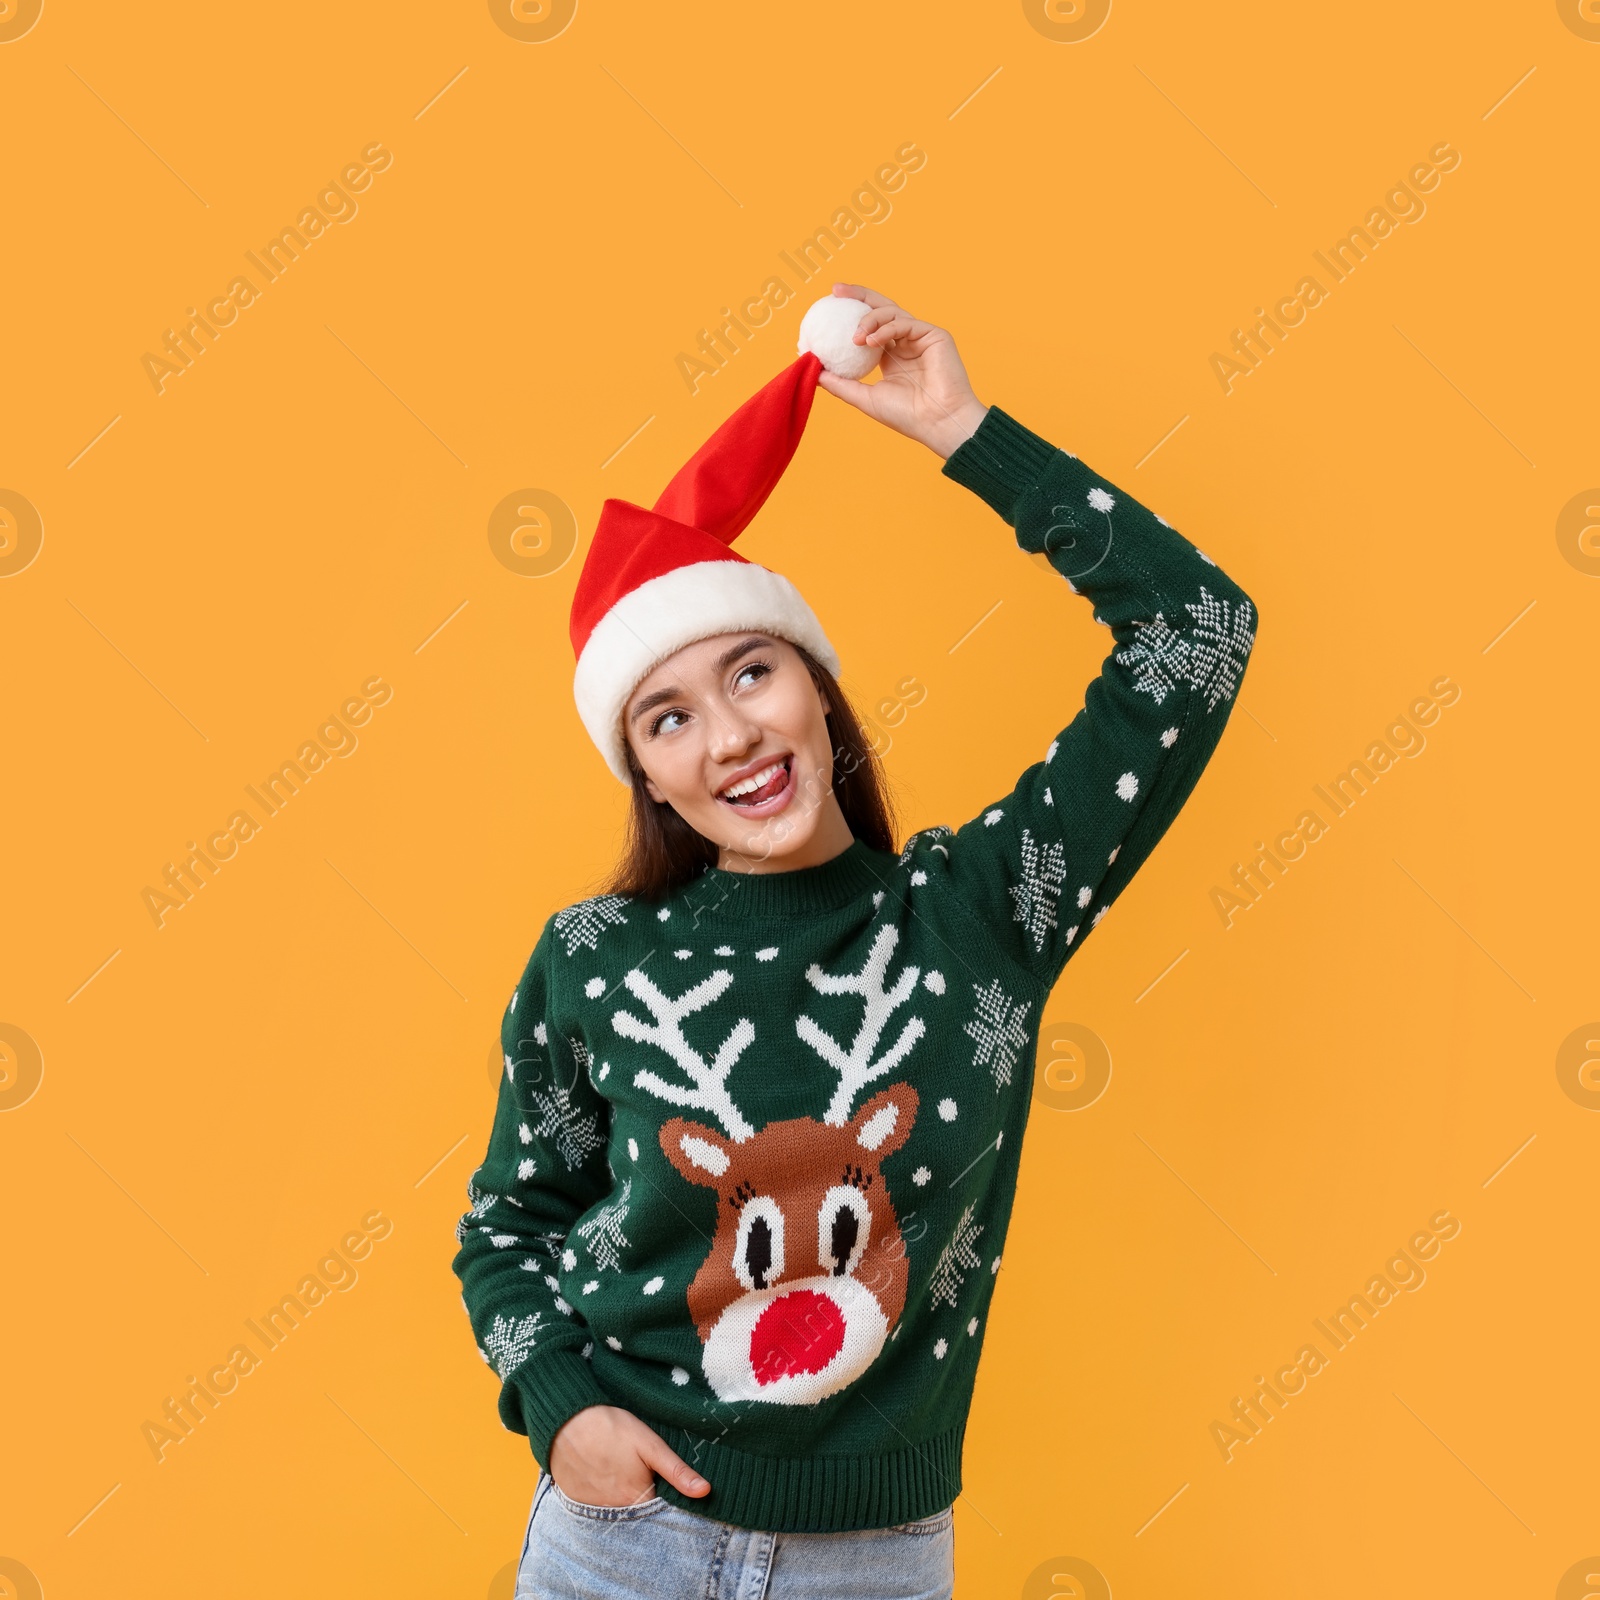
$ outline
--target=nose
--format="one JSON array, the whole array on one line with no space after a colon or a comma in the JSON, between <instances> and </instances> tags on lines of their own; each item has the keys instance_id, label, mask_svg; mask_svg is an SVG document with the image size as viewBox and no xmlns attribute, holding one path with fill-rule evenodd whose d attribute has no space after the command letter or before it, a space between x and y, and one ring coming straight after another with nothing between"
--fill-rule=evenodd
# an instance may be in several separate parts
<instances>
[{"instance_id":1,"label":"nose","mask_svg":"<svg viewBox=\"0 0 1600 1600\"><path fill-rule=\"evenodd\" d=\"M735 760L759 742L763 733L762 727L736 706L725 702L708 709L708 752L714 761L725 763Z\"/></svg>"}]
</instances>

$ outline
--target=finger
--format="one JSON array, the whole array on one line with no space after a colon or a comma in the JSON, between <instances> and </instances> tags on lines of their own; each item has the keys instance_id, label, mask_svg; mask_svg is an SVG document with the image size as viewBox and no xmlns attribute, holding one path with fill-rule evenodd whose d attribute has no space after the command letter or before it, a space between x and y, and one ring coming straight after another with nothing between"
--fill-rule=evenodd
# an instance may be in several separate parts
<instances>
[{"instance_id":1,"label":"finger","mask_svg":"<svg viewBox=\"0 0 1600 1600\"><path fill-rule=\"evenodd\" d=\"M875 417L877 413L874 387L858 380L841 377L824 368L818 373L818 385L837 397Z\"/></svg>"},{"instance_id":2,"label":"finger","mask_svg":"<svg viewBox=\"0 0 1600 1600\"><path fill-rule=\"evenodd\" d=\"M864 285L845 283L836 283L832 287L833 294L862 300L870 307L879 308L895 305L892 299Z\"/></svg>"},{"instance_id":3,"label":"finger","mask_svg":"<svg viewBox=\"0 0 1600 1600\"><path fill-rule=\"evenodd\" d=\"M710 1491L710 1484L677 1455L658 1437L652 1442L647 1442L640 1453L641 1461L683 1493L696 1497Z\"/></svg>"},{"instance_id":4,"label":"finger","mask_svg":"<svg viewBox=\"0 0 1600 1600\"><path fill-rule=\"evenodd\" d=\"M886 347L904 338L920 338L934 331L931 325L922 322L899 308L887 308L866 314L857 328L864 334L863 342L874 347Z\"/></svg>"}]
</instances>

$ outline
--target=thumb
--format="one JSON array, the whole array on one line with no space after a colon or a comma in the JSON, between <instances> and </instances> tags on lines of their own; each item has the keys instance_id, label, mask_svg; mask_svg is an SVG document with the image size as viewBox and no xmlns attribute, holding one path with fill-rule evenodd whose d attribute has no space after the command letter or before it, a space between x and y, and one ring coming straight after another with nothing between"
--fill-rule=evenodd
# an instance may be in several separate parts
<instances>
[{"instance_id":1,"label":"thumb","mask_svg":"<svg viewBox=\"0 0 1600 1600\"><path fill-rule=\"evenodd\" d=\"M651 1469L680 1491L693 1497L699 1497L709 1492L710 1484L685 1462L658 1436L654 1436L641 1452L641 1457Z\"/></svg>"},{"instance_id":2,"label":"thumb","mask_svg":"<svg viewBox=\"0 0 1600 1600\"><path fill-rule=\"evenodd\" d=\"M877 413L876 397L873 392L874 386L858 380L842 377L823 367L818 374L818 386L840 399L875 417Z\"/></svg>"}]
</instances>

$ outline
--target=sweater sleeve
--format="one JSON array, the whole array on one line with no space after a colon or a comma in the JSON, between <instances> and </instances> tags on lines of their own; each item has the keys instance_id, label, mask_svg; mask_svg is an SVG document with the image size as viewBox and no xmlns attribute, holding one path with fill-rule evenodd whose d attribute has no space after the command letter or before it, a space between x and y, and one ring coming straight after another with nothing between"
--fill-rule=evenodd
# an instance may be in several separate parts
<instances>
[{"instance_id":1,"label":"sweater sleeve","mask_svg":"<svg viewBox=\"0 0 1600 1600\"><path fill-rule=\"evenodd\" d=\"M1254 642L1256 610L1249 596L1206 555L1122 489L992 405L976 432L945 461L943 474L974 491L1013 527L1022 550L1044 554L1072 593L1086 598L1115 641L1077 712L1009 791L959 828L938 827L913 836L902 859L942 878L1016 963L1050 987L1172 823L1219 742Z\"/></svg>"},{"instance_id":2,"label":"sweater sleeve","mask_svg":"<svg viewBox=\"0 0 1600 1600\"><path fill-rule=\"evenodd\" d=\"M548 1469L550 1441L569 1417L589 1405L613 1403L595 1378L584 1350L593 1336L580 1314L561 1297L559 1275L564 1244L574 1222L609 1191L612 1181L607 1154L610 1109L590 1081L581 1052L546 1021L548 959L553 943L548 919L501 1023L504 1068L486 1156L467 1183L470 1209L455 1226L459 1249L452 1264L480 1354L501 1381L498 1411L507 1430L528 1435L535 1460Z\"/></svg>"}]
</instances>

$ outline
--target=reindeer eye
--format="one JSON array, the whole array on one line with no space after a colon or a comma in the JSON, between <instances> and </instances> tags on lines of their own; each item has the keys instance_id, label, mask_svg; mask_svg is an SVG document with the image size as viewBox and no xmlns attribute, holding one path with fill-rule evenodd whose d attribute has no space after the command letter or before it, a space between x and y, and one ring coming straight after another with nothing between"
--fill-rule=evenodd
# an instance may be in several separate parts
<instances>
[{"instance_id":1,"label":"reindeer eye","mask_svg":"<svg viewBox=\"0 0 1600 1600\"><path fill-rule=\"evenodd\" d=\"M863 1190L852 1184L838 1184L829 1189L819 1211L818 1261L821 1267L835 1277L851 1273L865 1250L870 1232L870 1210Z\"/></svg>"},{"instance_id":2,"label":"reindeer eye","mask_svg":"<svg viewBox=\"0 0 1600 1600\"><path fill-rule=\"evenodd\" d=\"M784 1220L782 1210L771 1196L755 1195L743 1204L735 1240L733 1265L736 1276L746 1289L765 1289L781 1278L784 1270Z\"/></svg>"}]
</instances>

